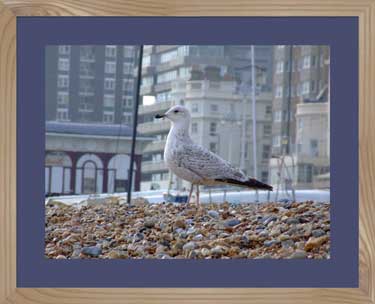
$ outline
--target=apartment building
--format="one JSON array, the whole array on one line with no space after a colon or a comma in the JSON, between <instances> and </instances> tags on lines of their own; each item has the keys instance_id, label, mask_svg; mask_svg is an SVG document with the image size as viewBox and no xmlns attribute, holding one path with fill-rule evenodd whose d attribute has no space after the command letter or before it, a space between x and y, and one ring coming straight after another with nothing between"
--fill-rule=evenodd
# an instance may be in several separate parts
<instances>
[{"instance_id":1,"label":"apartment building","mask_svg":"<svg viewBox=\"0 0 375 304\"><path fill-rule=\"evenodd\" d=\"M241 74L238 68L250 67L250 46L145 46L143 61L141 95L143 95L143 103L139 108L139 120L138 131L142 134L149 136L154 136L155 140L147 146L143 152L142 175L141 190L168 188L170 175L163 161L163 152L166 139L170 126L169 121L155 121L153 117L157 113L163 112L176 104L183 104L190 109L192 114L191 135L194 141L202 145L238 166L241 162L241 143L245 142L244 168L250 175L252 171L251 106L248 96L242 96L238 89L238 82ZM264 47L268 52L260 52L259 58L256 62L265 72L264 81L257 86L257 127L259 172L263 180L268 180L268 159L271 147L272 75L272 47ZM181 189L189 185L174 177L172 188ZM245 124L245 132L242 131L242 113L246 113ZM152 95L152 103L147 100ZM243 141L241 133L245 133Z\"/></svg>"},{"instance_id":2,"label":"apartment building","mask_svg":"<svg viewBox=\"0 0 375 304\"><path fill-rule=\"evenodd\" d=\"M273 90L272 153L273 157L270 161L271 184L284 183L286 179L291 179L290 183L296 188L329 188L329 63L329 46L308 45L288 46L280 45L274 47L274 81ZM280 160L283 155L288 156L284 159L287 170L280 170ZM321 178L325 180L318 185L313 180ZM288 170L290 176L285 176Z\"/></svg>"},{"instance_id":3,"label":"apartment building","mask_svg":"<svg viewBox=\"0 0 375 304\"><path fill-rule=\"evenodd\" d=\"M133 46L109 45L58 45L46 47L46 87L45 91L46 105L46 121L55 121L118 124L132 125L132 115L135 98L136 75L133 71L136 67L137 47Z\"/></svg>"}]
</instances>

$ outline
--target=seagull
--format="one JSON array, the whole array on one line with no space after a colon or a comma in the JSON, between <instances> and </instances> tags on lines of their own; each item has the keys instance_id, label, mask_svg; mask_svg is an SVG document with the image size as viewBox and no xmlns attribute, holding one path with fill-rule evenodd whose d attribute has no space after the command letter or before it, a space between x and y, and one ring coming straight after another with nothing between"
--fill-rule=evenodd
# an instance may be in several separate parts
<instances>
[{"instance_id":1,"label":"seagull","mask_svg":"<svg viewBox=\"0 0 375 304\"><path fill-rule=\"evenodd\" d=\"M272 191L272 187L253 178L247 176L240 170L216 154L193 142L189 134L189 128L191 120L191 116L189 111L186 107L179 105L175 105L163 114L157 114L155 118L160 119L165 118L171 121L171 128L168 135L164 151L164 160L169 170L173 172L178 177L191 183L191 186L187 203L189 204L194 185L196 185L196 203L198 207L200 206L199 195L199 185L211 186L215 185L226 184L255 189L267 190Z\"/></svg>"}]
</instances>

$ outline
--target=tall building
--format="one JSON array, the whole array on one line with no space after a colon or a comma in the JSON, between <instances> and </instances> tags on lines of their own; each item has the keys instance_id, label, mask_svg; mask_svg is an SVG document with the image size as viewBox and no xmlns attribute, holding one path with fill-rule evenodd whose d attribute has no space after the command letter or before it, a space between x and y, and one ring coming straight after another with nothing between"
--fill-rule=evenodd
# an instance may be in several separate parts
<instances>
[{"instance_id":1,"label":"tall building","mask_svg":"<svg viewBox=\"0 0 375 304\"><path fill-rule=\"evenodd\" d=\"M46 79L45 86L46 124L45 189L46 193L70 194L113 192L123 192L128 189L133 112L136 90L136 60L138 49L134 46L106 45L84 45L80 46L61 45L46 47ZM132 185L134 190L140 190L141 165L142 151L148 139L138 135L135 152L133 181Z\"/></svg>"},{"instance_id":2,"label":"tall building","mask_svg":"<svg viewBox=\"0 0 375 304\"><path fill-rule=\"evenodd\" d=\"M137 53L137 48L133 46L107 45L84 45L80 46L61 45L57 46L47 46L46 51L46 87L45 91L46 101L46 121L62 121L115 124L121 123L131 125L136 83L134 70Z\"/></svg>"},{"instance_id":3,"label":"tall building","mask_svg":"<svg viewBox=\"0 0 375 304\"><path fill-rule=\"evenodd\" d=\"M166 189L169 184L169 173L163 161L163 152L170 125L168 121L153 120L155 114L165 111L175 104L183 104L190 109L192 114L191 135L194 141L217 153L230 161L235 165L240 166L242 157L245 171L252 175L251 105L247 94L242 95L238 88L238 83L242 78L242 70L250 70L250 46L200 46L188 45L180 46L172 45L145 46L143 62L141 94L143 98L143 103L139 108L139 119L138 132L148 136L152 136L156 139L143 150L142 177L141 189L146 190L159 188ZM258 166L259 178L266 181L268 177L268 160L271 145L272 75L272 47L266 46L256 46L256 66L264 72L263 81L257 84L257 109ZM188 185L177 178L173 178L174 183L173 188L181 189ZM241 125L243 112L246 115L244 132ZM246 147L243 157L241 155L241 146L243 142Z\"/></svg>"},{"instance_id":4,"label":"tall building","mask_svg":"<svg viewBox=\"0 0 375 304\"><path fill-rule=\"evenodd\" d=\"M274 186L282 180L289 179L295 188L329 188L329 46L310 45L288 46L280 45L274 47L273 108L272 135L272 153L273 157L270 161L271 182ZM326 182L314 186L314 179L319 178L320 174L324 177ZM288 156L284 158L286 170L281 170L280 158L284 155Z\"/></svg>"}]
</instances>

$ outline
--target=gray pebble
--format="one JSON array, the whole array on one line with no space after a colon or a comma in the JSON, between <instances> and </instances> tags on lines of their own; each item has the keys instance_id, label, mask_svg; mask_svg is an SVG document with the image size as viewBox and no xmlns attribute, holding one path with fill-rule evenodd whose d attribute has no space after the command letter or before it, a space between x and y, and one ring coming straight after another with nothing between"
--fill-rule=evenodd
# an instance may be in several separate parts
<instances>
[{"instance_id":1,"label":"gray pebble","mask_svg":"<svg viewBox=\"0 0 375 304\"><path fill-rule=\"evenodd\" d=\"M291 239L285 241L284 240L281 244L283 248L289 248L294 247L294 243L293 240L289 240Z\"/></svg>"},{"instance_id":2,"label":"gray pebble","mask_svg":"<svg viewBox=\"0 0 375 304\"><path fill-rule=\"evenodd\" d=\"M214 210L210 210L209 212L208 210L208 214L211 218L215 218L215 219L219 218L219 214L218 212Z\"/></svg>"},{"instance_id":3,"label":"gray pebble","mask_svg":"<svg viewBox=\"0 0 375 304\"><path fill-rule=\"evenodd\" d=\"M156 222L156 220L152 218L148 219L145 219L144 223L144 227L147 228L153 228L155 226Z\"/></svg>"},{"instance_id":4,"label":"gray pebble","mask_svg":"<svg viewBox=\"0 0 375 304\"><path fill-rule=\"evenodd\" d=\"M133 242L138 242L144 239L144 237L143 233L136 233L133 237Z\"/></svg>"},{"instance_id":5,"label":"gray pebble","mask_svg":"<svg viewBox=\"0 0 375 304\"><path fill-rule=\"evenodd\" d=\"M232 227L237 225L241 223L238 219L232 219L225 221L224 225L227 227Z\"/></svg>"},{"instance_id":6,"label":"gray pebble","mask_svg":"<svg viewBox=\"0 0 375 304\"><path fill-rule=\"evenodd\" d=\"M262 219L262 223L267 226L270 222L278 220L277 219L277 217L273 216L269 216L267 217Z\"/></svg>"},{"instance_id":7,"label":"gray pebble","mask_svg":"<svg viewBox=\"0 0 375 304\"><path fill-rule=\"evenodd\" d=\"M215 246L217 247L212 248L210 252L211 252L211 254L215 256L220 255L222 255L224 253L224 249L220 246Z\"/></svg>"},{"instance_id":8,"label":"gray pebble","mask_svg":"<svg viewBox=\"0 0 375 304\"><path fill-rule=\"evenodd\" d=\"M307 258L307 256L306 252L301 250L298 250L294 252L289 258L290 259L302 259Z\"/></svg>"},{"instance_id":9,"label":"gray pebble","mask_svg":"<svg viewBox=\"0 0 375 304\"><path fill-rule=\"evenodd\" d=\"M324 230L321 229L317 229L312 231L312 235L316 238L317 238L326 234Z\"/></svg>"},{"instance_id":10,"label":"gray pebble","mask_svg":"<svg viewBox=\"0 0 375 304\"><path fill-rule=\"evenodd\" d=\"M203 235L201 234L197 234L199 235L195 235L192 240L195 241L199 241L203 240Z\"/></svg>"},{"instance_id":11,"label":"gray pebble","mask_svg":"<svg viewBox=\"0 0 375 304\"><path fill-rule=\"evenodd\" d=\"M84 247L81 252L84 254L94 257L98 257L101 253L102 251L100 247L94 246L90 246L92 247Z\"/></svg>"},{"instance_id":12,"label":"gray pebble","mask_svg":"<svg viewBox=\"0 0 375 304\"><path fill-rule=\"evenodd\" d=\"M277 240L268 240L270 241L265 241L264 244L265 247L272 247L272 246L277 244L280 242Z\"/></svg>"},{"instance_id":13,"label":"gray pebble","mask_svg":"<svg viewBox=\"0 0 375 304\"><path fill-rule=\"evenodd\" d=\"M299 224L299 220L296 218L288 218L286 221L286 223L291 225L292 224Z\"/></svg>"},{"instance_id":14,"label":"gray pebble","mask_svg":"<svg viewBox=\"0 0 375 304\"><path fill-rule=\"evenodd\" d=\"M182 249L185 251L190 251L195 249L196 248L196 244L193 242L189 242L185 244Z\"/></svg>"},{"instance_id":15,"label":"gray pebble","mask_svg":"<svg viewBox=\"0 0 375 304\"><path fill-rule=\"evenodd\" d=\"M194 234L196 231L197 230L193 227L190 228L186 231L187 235Z\"/></svg>"}]
</instances>

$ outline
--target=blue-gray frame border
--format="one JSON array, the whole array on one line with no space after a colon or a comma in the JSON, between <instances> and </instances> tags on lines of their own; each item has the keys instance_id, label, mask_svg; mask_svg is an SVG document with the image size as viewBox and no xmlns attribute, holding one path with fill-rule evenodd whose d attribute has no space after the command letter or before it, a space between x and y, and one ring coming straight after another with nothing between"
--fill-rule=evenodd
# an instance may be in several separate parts
<instances>
[{"instance_id":1,"label":"blue-gray frame border","mask_svg":"<svg viewBox=\"0 0 375 304\"><path fill-rule=\"evenodd\" d=\"M17 287L358 287L358 80L358 17L17 17ZM44 258L44 70L44 47L50 44L220 44L309 44L330 45L331 56L331 259L327 260L49 260Z\"/></svg>"}]
</instances>

